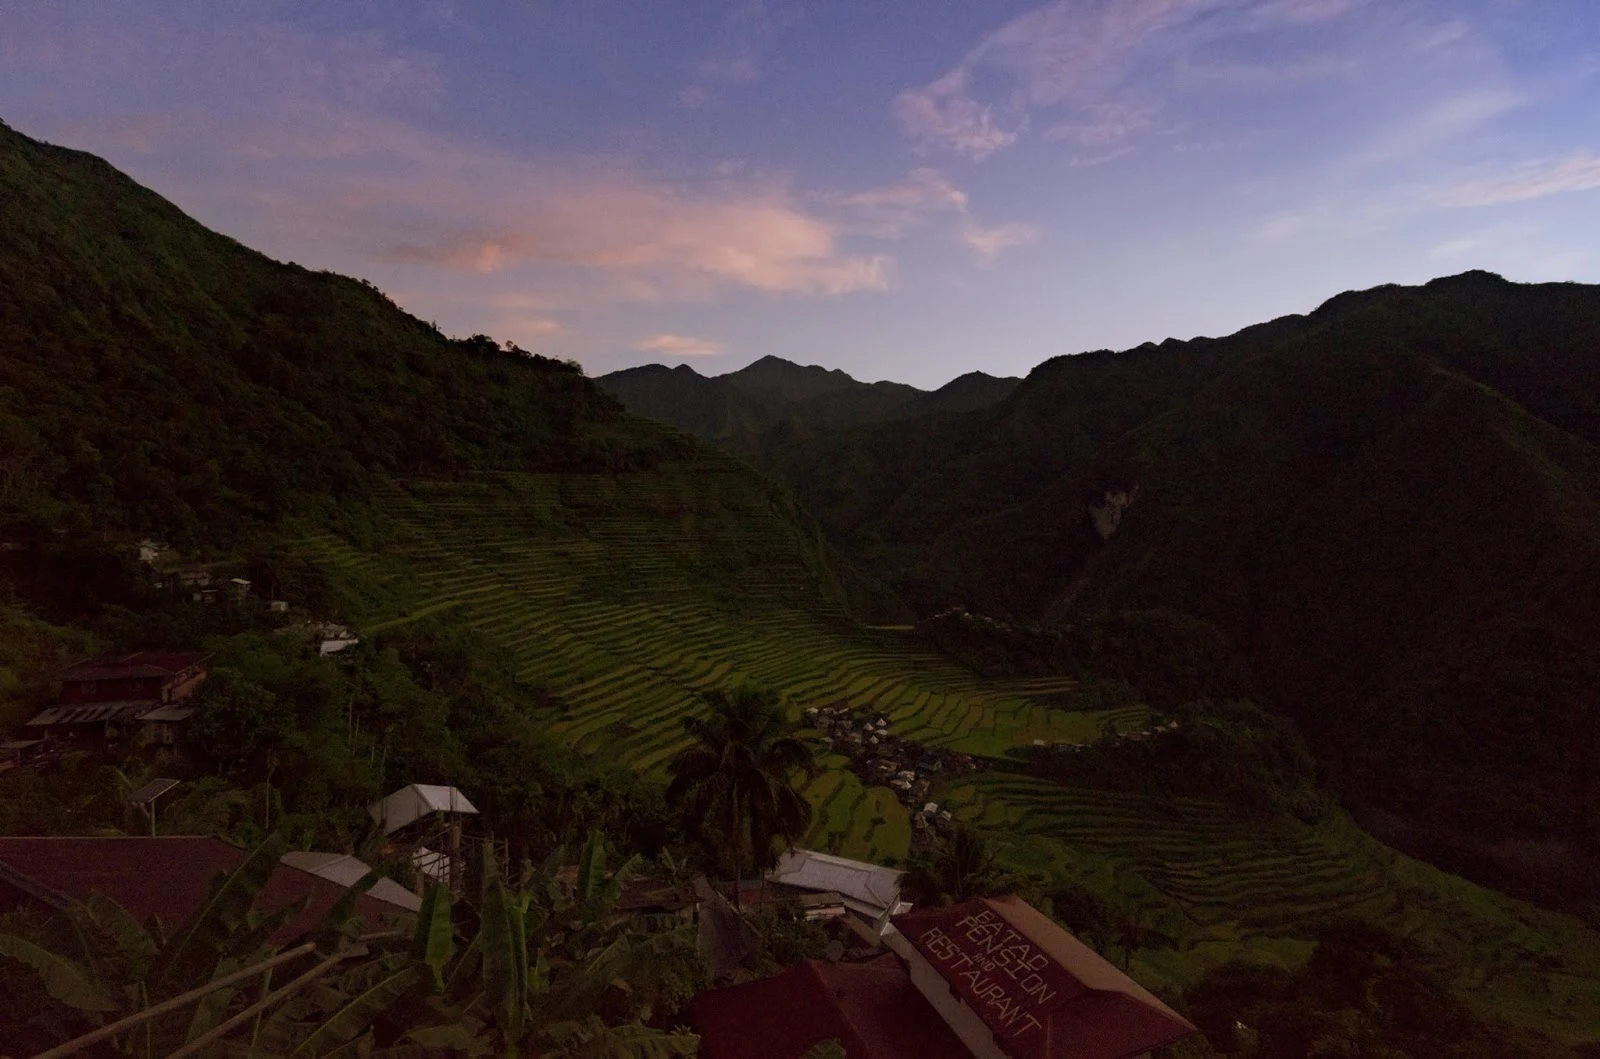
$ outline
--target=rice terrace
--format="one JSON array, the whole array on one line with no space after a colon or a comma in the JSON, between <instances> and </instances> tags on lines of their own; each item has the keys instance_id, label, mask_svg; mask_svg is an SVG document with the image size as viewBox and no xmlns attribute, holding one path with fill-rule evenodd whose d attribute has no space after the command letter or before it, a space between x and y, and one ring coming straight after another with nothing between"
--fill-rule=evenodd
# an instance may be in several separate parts
<instances>
[{"instance_id":1,"label":"rice terrace","mask_svg":"<svg viewBox=\"0 0 1600 1059\"><path fill-rule=\"evenodd\" d=\"M1073 709L1074 683L1060 679L985 680L924 648L903 631L855 624L839 605L826 558L802 529L790 501L734 459L708 452L645 471L614 474L492 474L460 481L398 480L376 497L372 543L365 549L328 533L303 538L297 545L331 573L367 587L363 628L374 633L448 609L513 654L520 679L551 692L550 723L576 750L658 774L687 742L680 719L703 710L700 691L749 680L778 689L796 716L811 706L844 703L883 715L898 736L991 760L996 770L947 780L930 796L960 818L1007 839L1008 858L1051 879L1091 881L1118 891L1172 946L1141 949L1135 957L1146 978L1185 988L1218 961L1240 953L1293 967L1310 951L1305 932L1318 918L1356 910L1409 932L1461 976L1457 985L1487 1006L1559 1032L1600 1002L1600 959L1575 921L1490 892L1387 849L1336 813L1313 826L1279 818L1252 822L1223 802L1076 790L1015 774L1006 751L1042 742L1088 743L1107 730L1138 731L1149 722L1145 708ZM806 846L885 863L903 862L912 841L908 810L888 787L864 784L839 754L823 754L821 771L806 790L816 812ZM1558 961L1569 973L1553 977L1528 969L1539 961Z\"/></svg>"}]
</instances>

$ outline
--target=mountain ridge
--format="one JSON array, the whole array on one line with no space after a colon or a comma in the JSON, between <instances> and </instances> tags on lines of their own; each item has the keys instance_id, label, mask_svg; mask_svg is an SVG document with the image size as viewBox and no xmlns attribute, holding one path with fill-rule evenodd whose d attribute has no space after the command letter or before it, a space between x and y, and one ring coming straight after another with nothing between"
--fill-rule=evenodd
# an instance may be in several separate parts
<instances>
[{"instance_id":1,"label":"mountain ridge","mask_svg":"<svg viewBox=\"0 0 1600 1059\"><path fill-rule=\"evenodd\" d=\"M1600 863L1596 779L1572 745L1600 746L1600 722L1583 705L1600 675L1600 639L1588 617L1600 596L1600 288L1571 284L1518 285L1475 271L1410 288L1392 285L1334 296L1308 315L1284 317L1226 336L1053 358L1037 367L1001 406L955 422L900 421L773 439L758 461L788 482L855 563L873 568L921 616L958 604L1001 617L1063 623L1121 610L1169 607L1214 624L1245 657L1277 705L1301 721L1348 804L1372 820L1385 813L1441 862L1557 903L1596 900L1600 892L1585 882ZM1514 862L1517 841L1555 843L1564 866Z\"/></svg>"},{"instance_id":2,"label":"mountain ridge","mask_svg":"<svg viewBox=\"0 0 1600 1059\"><path fill-rule=\"evenodd\" d=\"M930 392L892 381L860 382L842 370L797 363L767 354L743 368L720 375L704 376L686 364L672 367L656 364L624 369L598 377L595 384L620 401L629 411L678 427L706 440L732 445L738 451L747 452L761 434L784 424L826 430L913 416L980 410L1002 401L1022 380L991 376L979 371L969 372Z\"/></svg>"}]
</instances>

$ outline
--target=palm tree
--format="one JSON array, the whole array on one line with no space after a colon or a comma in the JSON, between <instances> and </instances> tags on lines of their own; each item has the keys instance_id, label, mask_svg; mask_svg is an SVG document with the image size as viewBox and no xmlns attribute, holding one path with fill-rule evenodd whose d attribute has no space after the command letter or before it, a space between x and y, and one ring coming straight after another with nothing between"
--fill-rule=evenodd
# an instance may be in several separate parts
<instances>
[{"instance_id":1,"label":"palm tree","mask_svg":"<svg viewBox=\"0 0 1600 1059\"><path fill-rule=\"evenodd\" d=\"M922 904L955 904L979 897L998 896L1014 892L1025 882L1020 876L1000 865L998 853L981 834L965 823L957 823L950 834L931 847L917 852L910 859L904 885L907 895Z\"/></svg>"},{"instance_id":2,"label":"palm tree","mask_svg":"<svg viewBox=\"0 0 1600 1059\"><path fill-rule=\"evenodd\" d=\"M789 720L773 690L743 686L728 694L719 690L705 693L712 712L707 718L685 717L684 728L697 742L678 753L669 766L673 776L666 793L668 802L722 840L722 851L734 878L734 904L739 905L744 864L752 859L758 871L774 863L773 843L779 838L792 841L805 833L811 821L812 807L794 783L795 773L815 774L816 765L811 748L793 734L797 726Z\"/></svg>"}]
</instances>

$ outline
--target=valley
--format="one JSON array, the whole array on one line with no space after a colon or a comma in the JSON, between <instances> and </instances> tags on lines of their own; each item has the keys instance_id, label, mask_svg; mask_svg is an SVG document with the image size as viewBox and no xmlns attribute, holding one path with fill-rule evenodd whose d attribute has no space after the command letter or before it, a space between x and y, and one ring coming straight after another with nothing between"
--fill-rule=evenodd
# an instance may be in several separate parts
<instances>
[{"instance_id":1,"label":"valley","mask_svg":"<svg viewBox=\"0 0 1600 1059\"><path fill-rule=\"evenodd\" d=\"M931 393L765 358L734 383L666 367L592 381L576 366L479 335L451 339L364 283L273 261L204 228L99 160L0 131L0 710L19 727L60 694L62 670L92 653L186 650L214 661L189 722L206 737L68 751L3 775L8 828L56 834L140 830L131 791L170 772L190 789L159 821L245 844L281 828L308 850L370 847L369 801L410 783L457 786L482 809L484 835L534 863L615 842L668 874L725 871L716 842L666 798L673 766L713 693L757 689L816 757L784 774L813 810L795 844L883 865L911 866L925 853L907 791L804 718L812 707L868 712L909 748L972 756L975 770L918 776L918 790L994 852L996 868L1062 918L1097 907L1075 930L1148 987L1180 1005L1240 966L1287 981L1313 967L1328 929L1348 920L1389 933L1421 962L1406 971L1460 1005L1462 1033L1535 1032L1533 1049L1600 1040L1600 926L1594 892L1532 872L1454 874L1381 844L1345 810L1378 807L1507 842L1546 840L1594 858L1597 635L1588 621L1600 597L1600 368L1595 287L1514 285L1483 273L1335 297L1319 309L1228 336L1052 358L1022 380L969 375ZM139 556L156 540L208 580L192 596ZM350 648L330 657L282 632L333 622L353 629Z\"/></svg>"},{"instance_id":2,"label":"valley","mask_svg":"<svg viewBox=\"0 0 1600 1059\"><path fill-rule=\"evenodd\" d=\"M985 771L936 782L930 799L1002 841L1009 862L1038 876L1044 888L1079 885L1114 895L1144 924L1173 942L1134 952L1130 965L1144 982L1182 992L1220 962L1243 958L1292 969L1306 959L1315 927L1332 915L1355 915L1383 924L1425 948L1432 964L1480 1011L1569 1040L1600 1032L1600 936L1577 919L1496 894L1384 847L1338 812L1310 825L1286 816L1253 817L1227 801L1063 787L1020 774L1013 752L1040 740L1092 743L1107 722L1133 732L1145 727L1146 711L1063 709L1074 682L1035 678L984 679L930 651L904 630L870 629L849 619L827 588L829 576L785 496L731 458L708 452L691 461L617 475L489 474L468 481L406 480L375 492L380 538L364 549L329 533L300 537L295 546L339 577L367 586L359 626L378 637L425 617L450 616L510 652L519 678L550 693L556 702L543 716L552 733L580 754L664 778L667 760L688 743L680 718L704 711L699 691L749 680L779 690L794 713L839 702L883 714L895 735L981 757ZM828 754L806 789L816 814L804 846L881 863L904 863L912 845L909 812L888 786L863 784L840 755Z\"/></svg>"}]
</instances>

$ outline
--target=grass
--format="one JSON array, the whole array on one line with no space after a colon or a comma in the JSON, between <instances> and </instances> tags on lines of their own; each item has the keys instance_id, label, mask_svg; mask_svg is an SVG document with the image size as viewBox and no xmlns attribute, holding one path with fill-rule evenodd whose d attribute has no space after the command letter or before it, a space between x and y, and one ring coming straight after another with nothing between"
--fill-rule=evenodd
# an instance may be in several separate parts
<instances>
[{"instance_id":1,"label":"grass","mask_svg":"<svg viewBox=\"0 0 1600 1059\"><path fill-rule=\"evenodd\" d=\"M1594 931L1574 917L1547 912L1480 887L1384 847L1339 813L1311 826L1289 819L1253 820L1241 817L1225 803L1067 788L1030 778L990 773L952 781L936 797L959 818L995 832L1018 867L1123 895L1150 923L1179 941L1176 950L1143 950L1134 961L1142 981L1185 989L1222 959L1243 957L1293 968L1310 954L1314 929L1336 915L1369 918L1418 942L1463 996L1480 1009L1573 1042L1600 1036L1600 952Z\"/></svg>"},{"instance_id":2,"label":"grass","mask_svg":"<svg viewBox=\"0 0 1600 1059\"><path fill-rule=\"evenodd\" d=\"M894 730L934 745L998 756L1038 739L1083 741L1097 736L1107 717L1053 709L1036 698L1071 690L1071 680L987 682L918 648L904 629L867 629L852 624L828 598L789 513L740 464L709 454L695 461L636 475L499 475L459 482L415 482L382 493L377 506L387 525L382 548L363 552L328 534L306 538L301 546L333 572L383 584L387 591L357 623L371 634L447 610L511 650L520 679L550 688L570 706L551 726L583 753L618 756L640 770L659 772L683 742L680 718L695 710L702 689L747 680L773 686L797 709L843 701L890 715ZM858 820L848 834L887 855L903 856L908 830L888 827L882 843ZM1122 711L1112 722L1126 728L1144 723L1141 711Z\"/></svg>"},{"instance_id":3,"label":"grass","mask_svg":"<svg viewBox=\"0 0 1600 1059\"><path fill-rule=\"evenodd\" d=\"M300 546L332 575L363 585L363 611L350 616L367 633L446 611L510 651L521 680L546 687L567 705L549 714L550 728L579 752L663 777L672 755L687 743L681 719L702 709L701 691L749 679L776 688L795 711L842 701L881 713L896 733L932 745L998 758L1037 741L1089 742L1107 728L1138 731L1150 722L1143 706L1095 712L1072 709L1074 682L1060 679L985 680L921 648L905 628L864 628L849 621L822 588L826 580L785 502L732 460L711 455L633 475L509 475L395 486L381 497L379 542L366 551L329 535L308 536ZM1339 817L1315 826L1240 819L1222 803L1073 790L995 771L962 779L935 793L933 800L1004 838L1011 860L1048 878L1118 890L1179 947L1136 954L1132 969L1146 984L1184 988L1219 961L1242 956L1292 968L1308 956L1312 929L1338 913L1375 917L1424 942L1473 1003L1567 1039L1600 1034L1600 938L1574 919L1542 913L1399 856ZM840 756L828 755L806 791L816 814L804 844L859 859L903 861L911 842L909 816L887 787L863 785Z\"/></svg>"}]
</instances>

